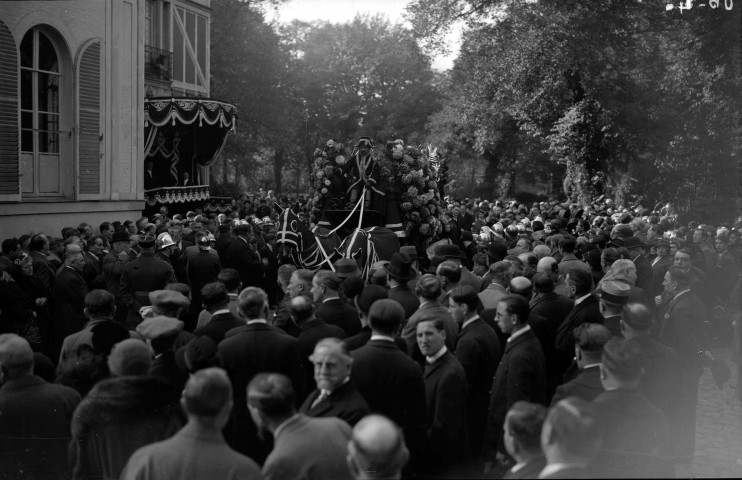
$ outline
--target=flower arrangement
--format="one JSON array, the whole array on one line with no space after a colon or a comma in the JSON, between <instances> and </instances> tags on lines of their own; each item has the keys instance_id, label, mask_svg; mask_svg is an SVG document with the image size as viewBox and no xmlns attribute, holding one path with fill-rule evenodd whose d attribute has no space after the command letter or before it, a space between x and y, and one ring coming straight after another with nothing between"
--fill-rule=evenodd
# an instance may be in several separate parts
<instances>
[{"instance_id":1,"label":"flower arrangement","mask_svg":"<svg viewBox=\"0 0 742 480\"><path fill-rule=\"evenodd\" d=\"M312 214L318 219L326 200L331 197L345 194L345 180L342 167L345 165L346 161L343 144L330 139L323 148L317 148L314 152L314 160L312 165L311 184L313 190L313 194L311 198Z\"/></svg>"},{"instance_id":2,"label":"flower arrangement","mask_svg":"<svg viewBox=\"0 0 742 480\"><path fill-rule=\"evenodd\" d=\"M407 237L422 237L426 241L436 237L442 231L442 225L433 213L438 209L438 198L435 175L431 170L429 160L426 154L416 147L411 145L405 146L404 142L400 139L387 142L381 158L381 174L390 184L397 183L399 193L400 211L405 232Z\"/></svg>"}]
</instances>

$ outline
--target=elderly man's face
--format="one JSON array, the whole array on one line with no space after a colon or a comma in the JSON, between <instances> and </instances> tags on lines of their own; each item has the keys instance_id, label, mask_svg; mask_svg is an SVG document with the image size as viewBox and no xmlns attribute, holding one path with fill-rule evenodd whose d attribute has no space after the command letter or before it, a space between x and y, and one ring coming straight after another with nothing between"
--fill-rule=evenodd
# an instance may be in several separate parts
<instances>
[{"instance_id":1,"label":"elderly man's face","mask_svg":"<svg viewBox=\"0 0 742 480\"><path fill-rule=\"evenodd\" d=\"M92 242L88 244L88 248L90 252L97 256L101 255L104 249L104 243L102 239L101 238L97 238Z\"/></svg>"},{"instance_id":2,"label":"elderly man's face","mask_svg":"<svg viewBox=\"0 0 742 480\"><path fill-rule=\"evenodd\" d=\"M697 244L703 242L704 238L703 233L701 230L695 230L693 233L693 242Z\"/></svg>"},{"instance_id":3,"label":"elderly man's face","mask_svg":"<svg viewBox=\"0 0 742 480\"><path fill-rule=\"evenodd\" d=\"M339 348L335 346L323 345L315 349L311 359L314 366L314 378L317 384L318 389L333 391L341 385L350 374L351 368L351 359L342 354Z\"/></svg>"}]
</instances>

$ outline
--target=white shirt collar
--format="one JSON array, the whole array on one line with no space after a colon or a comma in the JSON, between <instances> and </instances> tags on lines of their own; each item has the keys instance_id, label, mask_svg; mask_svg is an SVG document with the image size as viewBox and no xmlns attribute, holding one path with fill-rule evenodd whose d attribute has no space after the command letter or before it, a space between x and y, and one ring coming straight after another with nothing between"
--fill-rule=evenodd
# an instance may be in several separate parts
<instances>
[{"instance_id":1,"label":"white shirt collar","mask_svg":"<svg viewBox=\"0 0 742 480\"><path fill-rule=\"evenodd\" d=\"M228 309L221 309L212 313L212 317L223 313L228 313L231 311Z\"/></svg>"},{"instance_id":2,"label":"white shirt collar","mask_svg":"<svg viewBox=\"0 0 742 480\"><path fill-rule=\"evenodd\" d=\"M480 317L478 314L463 322L461 329L462 330L472 323L476 320L480 318Z\"/></svg>"},{"instance_id":3,"label":"white shirt collar","mask_svg":"<svg viewBox=\"0 0 742 480\"><path fill-rule=\"evenodd\" d=\"M381 340L388 341L393 343L395 342L394 338L393 338L389 336L377 334L372 334L372 335L369 340Z\"/></svg>"},{"instance_id":4,"label":"white shirt collar","mask_svg":"<svg viewBox=\"0 0 742 480\"><path fill-rule=\"evenodd\" d=\"M547 464L537 477L539 478L543 478L565 469L573 467L584 468L584 466L580 464L570 463L555 463L553 464Z\"/></svg>"},{"instance_id":5,"label":"white shirt collar","mask_svg":"<svg viewBox=\"0 0 742 480\"><path fill-rule=\"evenodd\" d=\"M589 297L592 294L590 293L587 294L581 297L580 298L575 300L575 306L579 304Z\"/></svg>"},{"instance_id":6,"label":"white shirt collar","mask_svg":"<svg viewBox=\"0 0 742 480\"><path fill-rule=\"evenodd\" d=\"M508 343L512 341L519 336L531 330L531 329L530 325L526 325L526 326L512 333L510 337L507 340Z\"/></svg>"},{"instance_id":7,"label":"white shirt collar","mask_svg":"<svg viewBox=\"0 0 742 480\"><path fill-rule=\"evenodd\" d=\"M330 297L323 300L323 303L325 303L331 300L338 299L341 297L337 296L333 296L335 297Z\"/></svg>"},{"instance_id":8,"label":"white shirt collar","mask_svg":"<svg viewBox=\"0 0 742 480\"><path fill-rule=\"evenodd\" d=\"M687 292L688 292L691 290L688 288L682 291L677 293L673 298L673 300L675 300L679 297Z\"/></svg>"},{"instance_id":9,"label":"white shirt collar","mask_svg":"<svg viewBox=\"0 0 742 480\"><path fill-rule=\"evenodd\" d=\"M252 319L248 321L247 320L247 325L262 323L263 324L267 324L267 321L264 319Z\"/></svg>"},{"instance_id":10,"label":"white shirt collar","mask_svg":"<svg viewBox=\"0 0 742 480\"><path fill-rule=\"evenodd\" d=\"M438 360L441 357L448 351L446 345L445 347L445 343L442 348L435 354L432 356L426 356L426 360L428 364L431 364Z\"/></svg>"}]
</instances>

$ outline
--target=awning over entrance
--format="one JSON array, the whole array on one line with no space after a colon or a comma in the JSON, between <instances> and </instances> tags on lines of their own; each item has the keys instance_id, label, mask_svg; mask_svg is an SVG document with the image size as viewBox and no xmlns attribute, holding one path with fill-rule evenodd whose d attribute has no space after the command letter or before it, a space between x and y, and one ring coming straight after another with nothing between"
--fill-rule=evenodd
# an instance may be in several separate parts
<instances>
[{"instance_id":1,"label":"awning over entrance","mask_svg":"<svg viewBox=\"0 0 742 480\"><path fill-rule=\"evenodd\" d=\"M205 167L211 165L219 156L224 146L229 133L234 132L237 118L236 109L233 105L216 100L192 98L166 98L145 98L145 161L153 161L154 179L145 180L145 190L152 190L164 187L200 185L208 183ZM184 182L185 174L189 177L189 182Z\"/></svg>"}]
</instances>

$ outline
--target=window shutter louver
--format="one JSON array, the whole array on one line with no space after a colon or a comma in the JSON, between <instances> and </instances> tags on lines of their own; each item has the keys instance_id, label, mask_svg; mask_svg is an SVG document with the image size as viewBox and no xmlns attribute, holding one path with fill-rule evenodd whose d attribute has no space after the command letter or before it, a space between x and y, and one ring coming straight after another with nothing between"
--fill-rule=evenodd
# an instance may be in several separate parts
<instances>
[{"instance_id":1,"label":"window shutter louver","mask_svg":"<svg viewBox=\"0 0 742 480\"><path fill-rule=\"evenodd\" d=\"M101 43L97 40L86 48L80 59L78 74L79 96L79 145L78 149L79 167L79 194L84 195L99 195L101 191L101 159L100 116L100 95Z\"/></svg>"},{"instance_id":2,"label":"window shutter louver","mask_svg":"<svg viewBox=\"0 0 742 480\"><path fill-rule=\"evenodd\" d=\"M18 83L19 74L18 53L14 38L7 26L0 19L0 201L20 201L19 162L20 155L19 134L19 109L18 100L19 96Z\"/></svg>"}]
</instances>

